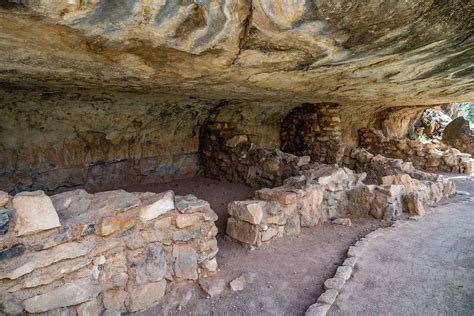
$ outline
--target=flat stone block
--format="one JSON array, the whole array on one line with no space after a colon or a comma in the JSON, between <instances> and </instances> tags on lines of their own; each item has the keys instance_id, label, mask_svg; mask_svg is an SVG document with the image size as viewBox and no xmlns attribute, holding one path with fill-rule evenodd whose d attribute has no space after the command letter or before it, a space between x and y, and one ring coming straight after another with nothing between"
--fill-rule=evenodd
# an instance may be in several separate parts
<instances>
[{"instance_id":1,"label":"flat stone block","mask_svg":"<svg viewBox=\"0 0 474 316\"><path fill-rule=\"evenodd\" d=\"M58 216L50 198L42 191L36 191L32 192L23 192L16 195L13 199L13 205L17 215L17 219L15 227L16 235L18 236L22 236L62 226L61 225Z\"/></svg>"}]
</instances>

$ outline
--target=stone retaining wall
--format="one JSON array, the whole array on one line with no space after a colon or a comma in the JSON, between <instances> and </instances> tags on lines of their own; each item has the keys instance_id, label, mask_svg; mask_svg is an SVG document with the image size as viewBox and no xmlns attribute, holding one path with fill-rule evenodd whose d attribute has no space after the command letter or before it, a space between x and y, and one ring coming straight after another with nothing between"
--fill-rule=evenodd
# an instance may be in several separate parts
<instances>
[{"instance_id":1,"label":"stone retaining wall","mask_svg":"<svg viewBox=\"0 0 474 316\"><path fill-rule=\"evenodd\" d=\"M313 161L330 164L341 162L343 155L343 147L341 139L342 134L341 129L341 120L339 114L339 106L336 104L307 104L293 110L283 121L281 127L281 148L283 151L297 155L310 155Z\"/></svg>"},{"instance_id":2,"label":"stone retaining wall","mask_svg":"<svg viewBox=\"0 0 474 316\"><path fill-rule=\"evenodd\" d=\"M474 160L469 153L462 153L458 150L453 148L443 151L437 149L435 144L429 143L423 143L417 140L411 140L407 138L388 138L383 135L382 132L374 129L366 129L364 128L359 130L359 146L365 148L370 152L374 154L380 154L392 158L397 158L412 162L415 167L430 171L458 172L463 173L474 172Z\"/></svg>"},{"instance_id":3,"label":"stone retaining wall","mask_svg":"<svg viewBox=\"0 0 474 316\"><path fill-rule=\"evenodd\" d=\"M157 194L153 193L130 193L120 190L89 194L83 190L75 190L49 197L41 191L19 193L14 198L1 191L0 198L0 314L40 313L55 312L83 315L98 315L104 312L134 312L146 308L159 301L173 282L184 281L195 281L201 276L212 274L217 268L216 255L218 251L216 238L217 229L214 223L217 217L207 202L190 195L176 197L172 191Z\"/></svg>"},{"instance_id":4,"label":"stone retaining wall","mask_svg":"<svg viewBox=\"0 0 474 316\"><path fill-rule=\"evenodd\" d=\"M291 177L285 180L283 186L272 188L266 188L256 191L254 200L238 201L231 202L228 206L229 217L227 224L227 234L234 239L244 243L258 246L275 238L286 236L299 235L301 227L311 227L323 222L330 218L347 215L345 206L346 202L346 192L350 189L360 185L366 174L356 174L351 170L334 166L314 164L306 170L302 170L299 176Z\"/></svg>"},{"instance_id":5,"label":"stone retaining wall","mask_svg":"<svg viewBox=\"0 0 474 316\"><path fill-rule=\"evenodd\" d=\"M215 122L205 126L201 131L201 144L202 162L205 174L214 178L225 179L231 182L244 183L252 187L271 187L281 185L286 178L296 175L299 169L308 164L311 159L307 156L300 157L277 150L262 148L257 146L252 140L252 135L246 134L229 122Z\"/></svg>"},{"instance_id":6,"label":"stone retaining wall","mask_svg":"<svg viewBox=\"0 0 474 316\"><path fill-rule=\"evenodd\" d=\"M369 184L362 185L348 192L348 210L352 215L366 216L370 215L382 219L394 218L406 211L420 215L424 213L423 204L431 205L454 194L456 189L454 183L439 175L417 170L411 162L405 162L400 159L387 158L381 155L374 156L366 150L361 148L355 148L350 151L350 156L346 157L345 162L358 172L366 172Z\"/></svg>"},{"instance_id":7,"label":"stone retaining wall","mask_svg":"<svg viewBox=\"0 0 474 316\"><path fill-rule=\"evenodd\" d=\"M242 243L258 246L277 238L299 234L301 227L311 227L331 219L348 216L370 216L380 219L392 220L407 212L420 215L424 215L424 204L432 204L455 194L455 185L441 176L417 170L409 163L380 156L375 157L363 149L355 149L353 153L354 164L358 166L357 173L348 168L321 164L308 165L298 171L299 175L286 179L283 186L261 189L256 191L254 200L234 201L228 205L227 235ZM370 184L363 184L366 174L363 169L371 172Z\"/></svg>"}]
</instances>

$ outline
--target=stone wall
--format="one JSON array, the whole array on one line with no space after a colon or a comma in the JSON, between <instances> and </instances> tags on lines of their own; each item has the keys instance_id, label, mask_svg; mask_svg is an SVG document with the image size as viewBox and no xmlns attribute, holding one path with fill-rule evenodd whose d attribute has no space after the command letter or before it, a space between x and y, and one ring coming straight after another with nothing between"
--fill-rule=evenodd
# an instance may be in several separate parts
<instances>
[{"instance_id":1,"label":"stone wall","mask_svg":"<svg viewBox=\"0 0 474 316\"><path fill-rule=\"evenodd\" d=\"M220 179L225 179L231 182L244 183L252 187L271 187L281 185L285 179L297 174L298 170L309 163L311 157L305 156L297 156L283 152L277 149L273 149L261 148L252 141L253 135L247 134L233 122L213 122L206 125L201 129L201 145L202 161L205 174L208 176Z\"/></svg>"},{"instance_id":2,"label":"stone wall","mask_svg":"<svg viewBox=\"0 0 474 316\"><path fill-rule=\"evenodd\" d=\"M168 292L174 282L185 281L194 281L203 276L211 275L217 268L216 256L218 249L215 237L217 230L214 222L217 218L208 203L191 195L177 196L171 191L160 193L130 193L120 190L89 194L83 190L75 190L47 197L43 191L23 192L12 197L0 191L0 314L41 313L47 312L80 315L100 315L103 311L121 313L141 310L159 301L164 294Z\"/></svg>"},{"instance_id":3,"label":"stone wall","mask_svg":"<svg viewBox=\"0 0 474 316\"><path fill-rule=\"evenodd\" d=\"M200 172L199 153L199 126L206 118L213 103L206 104L196 99L175 97L163 95L61 90L48 90L44 91L0 88L0 189L13 193L28 190L43 190L50 193L83 187L90 191L106 190L136 183L162 182L193 176Z\"/></svg>"},{"instance_id":4,"label":"stone wall","mask_svg":"<svg viewBox=\"0 0 474 316\"><path fill-rule=\"evenodd\" d=\"M373 129L359 129L359 146L365 148L372 154L380 154L392 158L402 159L406 161L412 162L415 167L425 170L432 171L454 172L467 173L474 171L474 160L469 153L461 153L459 150L452 148L444 150L437 149L435 144L429 143L423 143L418 140L411 140L407 138L389 138L384 136L380 131Z\"/></svg>"},{"instance_id":5,"label":"stone wall","mask_svg":"<svg viewBox=\"0 0 474 316\"><path fill-rule=\"evenodd\" d=\"M341 139L342 134L339 113L339 106L336 104L306 104L291 111L283 121L281 127L281 148L283 151L297 155L310 155L313 160L318 162L331 164L341 162L343 155L343 145Z\"/></svg>"},{"instance_id":6,"label":"stone wall","mask_svg":"<svg viewBox=\"0 0 474 316\"><path fill-rule=\"evenodd\" d=\"M297 171L299 175L286 179L282 186L257 190L253 200L235 201L228 205L229 216L226 233L232 238L243 243L258 246L279 237L298 235L302 227L312 227L328 220L349 216L370 216L380 219L392 220L398 217L404 212L420 215L424 215L424 204L431 205L451 196L455 193L455 185L441 176L417 170L412 165L401 160L372 155L365 150L360 148L352 150L352 166L356 168L357 173L348 168L335 165L315 164L307 165ZM368 184L363 183L367 175L364 171L369 173Z\"/></svg>"},{"instance_id":7,"label":"stone wall","mask_svg":"<svg viewBox=\"0 0 474 316\"><path fill-rule=\"evenodd\" d=\"M240 242L258 246L279 237L299 235L301 227L312 227L324 222L329 218L348 215L345 208L347 191L361 184L366 174L356 174L351 170L334 166L314 164L301 171L300 175L286 179L283 186L261 189L256 191L254 200L238 201L233 202L228 205L228 211L229 215L226 233L232 238Z\"/></svg>"},{"instance_id":8,"label":"stone wall","mask_svg":"<svg viewBox=\"0 0 474 316\"><path fill-rule=\"evenodd\" d=\"M274 151L280 144L280 124L289 111L297 105L284 102L250 102L217 100L205 101L194 98L157 94L62 89L32 90L24 88L1 86L0 91L0 189L12 193L35 190L43 190L49 194L80 188L90 191L102 191L139 183L167 182L176 179L191 177L202 172L200 145L201 127L209 122L229 122L258 147Z\"/></svg>"},{"instance_id":9,"label":"stone wall","mask_svg":"<svg viewBox=\"0 0 474 316\"><path fill-rule=\"evenodd\" d=\"M350 157L346 157L345 162L358 172L367 172L367 183L348 192L348 210L351 214L363 216L371 215L377 218L392 218L400 215L403 211L423 215L424 211L423 204L432 205L453 195L456 189L454 183L441 176L416 169L411 162L406 162L400 159L388 158L381 155L374 155L361 148L355 148L350 151Z\"/></svg>"}]
</instances>

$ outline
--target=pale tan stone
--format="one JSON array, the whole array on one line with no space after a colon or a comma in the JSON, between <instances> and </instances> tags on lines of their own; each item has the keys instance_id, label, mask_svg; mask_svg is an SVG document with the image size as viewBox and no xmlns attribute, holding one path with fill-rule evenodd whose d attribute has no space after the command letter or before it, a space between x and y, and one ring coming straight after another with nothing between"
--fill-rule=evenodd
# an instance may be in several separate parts
<instances>
[{"instance_id":1,"label":"pale tan stone","mask_svg":"<svg viewBox=\"0 0 474 316\"><path fill-rule=\"evenodd\" d=\"M9 194L3 191L0 191L0 208L5 206L9 201L10 199Z\"/></svg>"},{"instance_id":2,"label":"pale tan stone","mask_svg":"<svg viewBox=\"0 0 474 316\"><path fill-rule=\"evenodd\" d=\"M106 215L111 213L114 211L122 211L130 209L137 206L141 203L141 200L131 193L127 192L124 190L114 190L112 191L107 191L95 193L88 209L87 212L92 214L96 214L100 216Z\"/></svg>"},{"instance_id":3,"label":"pale tan stone","mask_svg":"<svg viewBox=\"0 0 474 316\"><path fill-rule=\"evenodd\" d=\"M425 210L423 205L421 196L419 194L415 193L410 193L405 196L405 199L407 206L408 211L412 214L420 215L421 216L425 214Z\"/></svg>"},{"instance_id":4,"label":"pale tan stone","mask_svg":"<svg viewBox=\"0 0 474 316\"><path fill-rule=\"evenodd\" d=\"M196 214L178 214L176 218L176 224L178 228L183 228L194 225L195 224L201 219L200 215Z\"/></svg>"},{"instance_id":5,"label":"pale tan stone","mask_svg":"<svg viewBox=\"0 0 474 316\"><path fill-rule=\"evenodd\" d=\"M271 240L274 237L278 235L278 230L274 228L271 227L269 228L263 232L262 233L262 237L261 237L263 242Z\"/></svg>"},{"instance_id":6,"label":"pale tan stone","mask_svg":"<svg viewBox=\"0 0 474 316\"><path fill-rule=\"evenodd\" d=\"M140 208L139 215L141 220L146 221L152 220L174 209L175 207L175 200L174 202L175 197L173 191L167 191L156 195L139 207Z\"/></svg>"},{"instance_id":7,"label":"pale tan stone","mask_svg":"<svg viewBox=\"0 0 474 316\"><path fill-rule=\"evenodd\" d=\"M210 297L214 297L219 295L224 291L226 287L226 282L222 279L214 279L200 278L199 283L201 287Z\"/></svg>"},{"instance_id":8,"label":"pale tan stone","mask_svg":"<svg viewBox=\"0 0 474 316\"><path fill-rule=\"evenodd\" d=\"M227 223L227 228L226 233L231 237L241 242L253 245L257 245L261 242L261 238L260 233L258 229L258 226L249 224L249 223L242 221L235 220L233 217L229 217Z\"/></svg>"},{"instance_id":9,"label":"pale tan stone","mask_svg":"<svg viewBox=\"0 0 474 316\"><path fill-rule=\"evenodd\" d=\"M96 298L92 300L88 301L81 304L77 306L76 307L77 316L99 316L99 308Z\"/></svg>"},{"instance_id":10,"label":"pale tan stone","mask_svg":"<svg viewBox=\"0 0 474 316\"><path fill-rule=\"evenodd\" d=\"M263 201L253 200L246 201L237 201L229 203L228 210L229 214L234 217L252 224L260 224L262 220L264 213L264 209L267 202Z\"/></svg>"},{"instance_id":11,"label":"pale tan stone","mask_svg":"<svg viewBox=\"0 0 474 316\"><path fill-rule=\"evenodd\" d=\"M230 282L229 286L233 292L238 291L242 291L248 284L252 284L255 282L257 275L252 272L248 272L250 273L245 273Z\"/></svg>"},{"instance_id":12,"label":"pale tan stone","mask_svg":"<svg viewBox=\"0 0 474 316\"><path fill-rule=\"evenodd\" d=\"M218 267L216 258L212 258L212 259L205 261L201 264L202 268L203 268L211 272L213 272L217 271L217 267Z\"/></svg>"},{"instance_id":13,"label":"pale tan stone","mask_svg":"<svg viewBox=\"0 0 474 316\"><path fill-rule=\"evenodd\" d=\"M21 236L30 234L62 226L61 225L58 216L50 198L42 191L36 191L32 192L23 192L16 195L13 199L13 205L17 215L17 219L15 227L16 235Z\"/></svg>"},{"instance_id":14,"label":"pale tan stone","mask_svg":"<svg viewBox=\"0 0 474 316\"><path fill-rule=\"evenodd\" d=\"M134 218L114 216L110 216L106 217L99 223L97 232L102 236L107 236L112 234L118 231L126 229L130 227L135 223L135 219Z\"/></svg>"},{"instance_id":15,"label":"pale tan stone","mask_svg":"<svg viewBox=\"0 0 474 316\"><path fill-rule=\"evenodd\" d=\"M150 306L162 298L165 292L166 288L166 279L161 281L152 283L145 284L132 289L129 292L130 294L128 310L130 312L135 312L146 308Z\"/></svg>"},{"instance_id":16,"label":"pale tan stone","mask_svg":"<svg viewBox=\"0 0 474 316\"><path fill-rule=\"evenodd\" d=\"M20 283L13 287L9 289L9 292L15 292L22 289L27 288L31 288L39 286L48 284L63 277L66 274L73 272L82 268L88 265L92 261L86 258L80 258L77 260L72 260L61 262L59 268L54 270L46 272L38 271L42 273L36 273L36 271L31 274L27 275Z\"/></svg>"},{"instance_id":17,"label":"pale tan stone","mask_svg":"<svg viewBox=\"0 0 474 316\"><path fill-rule=\"evenodd\" d=\"M111 289L104 292L103 297L103 303L105 308L109 310L116 311L120 311L124 308L125 302L128 296L127 292L121 289Z\"/></svg>"}]
</instances>

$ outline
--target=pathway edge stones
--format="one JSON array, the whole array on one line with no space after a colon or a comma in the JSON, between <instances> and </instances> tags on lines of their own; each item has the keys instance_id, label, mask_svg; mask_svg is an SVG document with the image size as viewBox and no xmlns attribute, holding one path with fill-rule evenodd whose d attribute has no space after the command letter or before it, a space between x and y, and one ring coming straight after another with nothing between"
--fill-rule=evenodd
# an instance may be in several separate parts
<instances>
[{"instance_id":1,"label":"pathway edge stones","mask_svg":"<svg viewBox=\"0 0 474 316\"><path fill-rule=\"evenodd\" d=\"M325 291L317 298L316 303L309 306L305 313L305 316L325 316L328 312L345 284L350 278L352 276L353 270L358 260L364 253L371 240L379 237L385 234L385 231L405 225L408 222L404 220L398 220L390 226L383 228L379 228L369 233L365 236L359 239L353 246L349 247L346 258L342 264L337 269L333 277L328 279L324 283L324 287Z\"/></svg>"}]
</instances>

